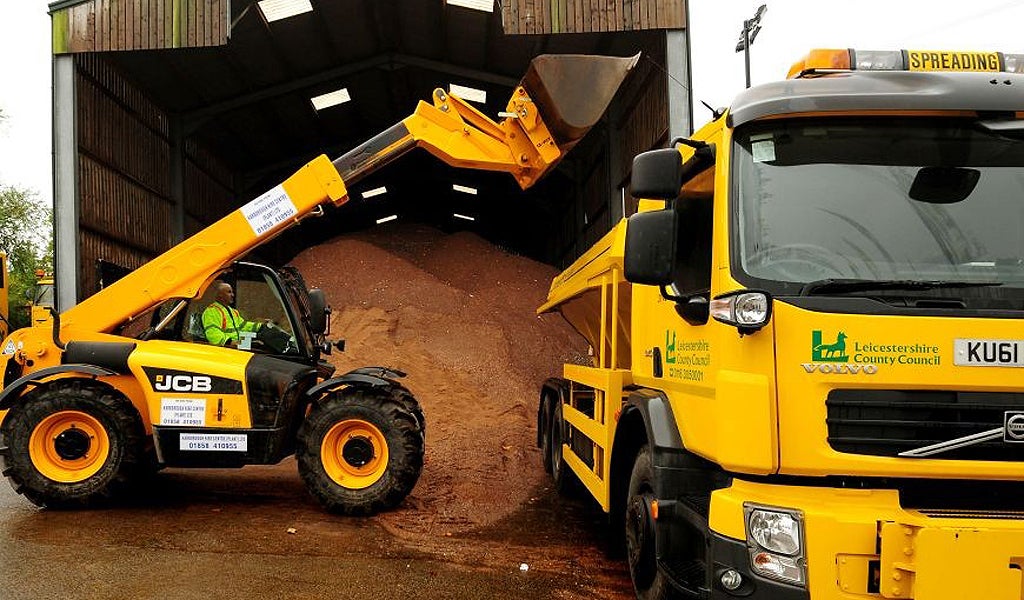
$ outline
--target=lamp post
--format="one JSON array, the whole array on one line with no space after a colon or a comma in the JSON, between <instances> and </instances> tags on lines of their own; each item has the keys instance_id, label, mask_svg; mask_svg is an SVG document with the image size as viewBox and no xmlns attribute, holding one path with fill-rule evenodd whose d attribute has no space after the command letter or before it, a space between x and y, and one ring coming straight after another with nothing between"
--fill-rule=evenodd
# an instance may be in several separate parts
<instances>
[{"instance_id":1,"label":"lamp post","mask_svg":"<svg viewBox=\"0 0 1024 600\"><path fill-rule=\"evenodd\" d=\"M745 65L746 87L751 87L750 66L750 54L749 47L754 41L761 28L760 20L766 11L767 6L763 3L757 10L753 18L744 21L743 28L738 42L735 49L736 52L744 51L745 57Z\"/></svg>"}]
</instances>

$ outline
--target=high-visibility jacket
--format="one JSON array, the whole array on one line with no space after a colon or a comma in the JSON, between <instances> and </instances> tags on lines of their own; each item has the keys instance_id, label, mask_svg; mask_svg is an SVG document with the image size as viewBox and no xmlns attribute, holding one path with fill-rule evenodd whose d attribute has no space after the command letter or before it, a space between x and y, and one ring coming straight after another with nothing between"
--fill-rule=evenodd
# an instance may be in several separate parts
<instances>
[{"instance_id":1,"label":"high-visibility jacket","mask_svg":"<svg viewBox=\"0 0 1024 600\"><path fill-rule=\"evenodd\" d=\"M210 344L224 346L230 341L238 343L239 339L239 332L255 332L259 330L260 324L256 322L246 321L240 314L238 310L215 301L204 310L202 318L205 337Z\"/></svg>"}]
</instances>

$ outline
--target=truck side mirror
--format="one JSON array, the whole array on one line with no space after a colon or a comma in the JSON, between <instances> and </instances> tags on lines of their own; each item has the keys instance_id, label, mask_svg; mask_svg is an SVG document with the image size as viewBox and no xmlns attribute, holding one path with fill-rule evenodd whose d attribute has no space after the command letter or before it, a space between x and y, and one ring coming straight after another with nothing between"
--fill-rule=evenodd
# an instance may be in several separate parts
<instances>
[{"instance_id":1,"label":"truck side mirror","mask_svg":"<svg viewBox=\"0 0 1024 600\"><path fill-rule=\"evenodd\" d=\"M678 196L683 183L683 164L679 151L673 148L648 151L640 154L634 158L630 183L632 196L636 198L642 198L672 200Z\"/></svg>"},{"instance_id":2,"label":"truck side mirror","mask_svg":"<svg viewBox=\"0 0 1024 600\"><path fill-rule=\"evenodd\" d=\"M672 200L677 198L683 185L715 163L715 145L681 138L675 142L686 147L681 150L675 147L644 152L634 157L631 179L631 190L633 197L666 200ZM690 154L684 161L683 158L686 153Z\"/></svg>"},{"instance_id":3,"label":"truck side mirror","mask_svg":"<svg viewBox=\"0 0 1024 600\"><path fill-rule=\"evenodd\" d=\"M317 288L309 289L310 311L310 323L314 333L322 333L326 332L327 326L327 316L329 309L325 294L321 289Z\"/></svg>"},{"instance_id":4,"label":"truck side mirror","mask_svg":"<svg viewBox=\"0 0 1024 600\"><path fill-rule=\"evenodd\" d=\"M678 224L679 217L674 208L638 213L628 217L625 242L624 269L625 278L630 282L649 285L666 286L673 282L675 273Z\"/></svg>"}]
</instances>

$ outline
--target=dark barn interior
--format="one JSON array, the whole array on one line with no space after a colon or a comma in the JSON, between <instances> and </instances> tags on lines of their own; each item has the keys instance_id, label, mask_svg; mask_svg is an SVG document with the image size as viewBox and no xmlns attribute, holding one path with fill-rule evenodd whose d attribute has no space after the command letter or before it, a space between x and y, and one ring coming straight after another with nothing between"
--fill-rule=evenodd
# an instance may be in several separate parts
<instances>
[{"instance_id":1,"label":"dark barn interior","mask_svg":"<svg viewBox=\"0 0 1024 600\"><path fill-rule=\"evenodd\" d=\"M547 52L629 56L642 51L642 59L599 124L544 181L525 192L506 174L451 168L419 149L350 188L351 202L320 219L311 219L260 250L261 258L283 263L306 247L345 232L376 226L378 219L397 214L399 221L423 223L447 231L469 229L507 250L558 266L567 264L630 210L627 189L631 156L668 141L668 26L683 13L624 15L609 4L609 19L586 22L549 12L529 19L526 0L480 11L435 0L376 1L312 0L310 11L271 22L257 3L221 0L137 0L126 5L108 0L68 0L51 4L55 33L55 106L64 102L70 88L75 132L69 156L57 145L57 204L73 202L77 209L77 243L58 248L58 277L66 283L72 256L79 300L99 289L96 260L131 269L277 184L319 153L332 159L409 115L420 100L429 102L433 89L458 84L486 92L486 102L474 105L495 121L533 57ZM344 87L348 102L318 110L311 99ZM62 178L61 160L72 165L73 184ZM387 193L364 199L361 193L384 186ZM61 64L69 60L71 74L61 77ZM453 184L475 189L475 195L455 190Z\"/></svg>"}]
</instances>

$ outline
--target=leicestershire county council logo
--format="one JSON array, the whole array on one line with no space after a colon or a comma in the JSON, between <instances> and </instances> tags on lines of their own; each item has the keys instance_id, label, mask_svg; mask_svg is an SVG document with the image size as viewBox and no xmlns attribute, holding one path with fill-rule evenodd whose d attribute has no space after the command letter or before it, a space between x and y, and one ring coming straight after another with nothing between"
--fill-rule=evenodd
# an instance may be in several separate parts
<instances>
[{"instance_id":1,"label":"leicestershire county council logo","mask_svg":"<svg viewBox=\"0 0 1024 600\"><path fill-rule=\"evenodd\" d=\"M811 346L812 354L811 360L815 362L827 362L844 363L849 362L849 356L846 352L846 345L847 335L841 331L837 334L835 343L823 343L822 330L813 330Z\"/></svg>"}]
</instances>

